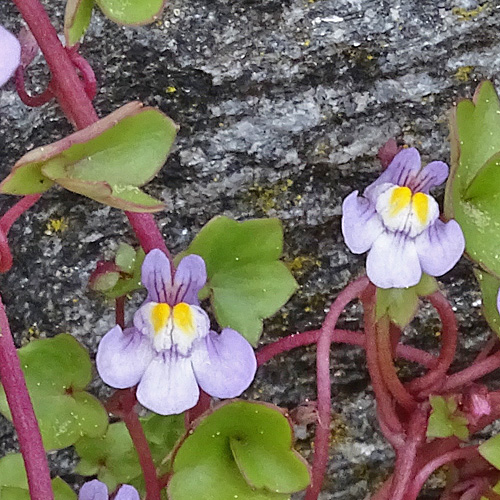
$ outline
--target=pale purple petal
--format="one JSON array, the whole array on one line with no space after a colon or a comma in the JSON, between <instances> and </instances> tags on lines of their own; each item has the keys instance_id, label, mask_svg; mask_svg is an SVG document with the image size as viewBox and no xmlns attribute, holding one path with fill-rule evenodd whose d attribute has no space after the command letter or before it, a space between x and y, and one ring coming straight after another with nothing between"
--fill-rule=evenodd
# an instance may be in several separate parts
<instances>
[{"instance_id":1,"label":"pale purple petal","mask_svg":"<svg viewBox=\"0 0 500 500\"><path fill-rule=\"evenodd\" d=\"M79 494L79 500L108 500L108 490L107 486L103 483L95 479L84 484L81 488Z\"/></svg>"},{"instance_id":2,"label":"pale purple petal","mask_svg":"<svg viewBox=\"0 0 500 500\"><path fill-rule=\"evenodd\" d=\"M199 388L193 370L190 358L179 355L172 350L157 355L149 365L138 386L137 393L137 399L143 406L154 412L162 415L179 414L196 405L199 397Z\"/></svg>"},{"instance_id":3,"label":"pale purple petal","mask_svg":"<svg viewBox=\"0 0 500 500\"><path fill-rule=\"evenodd\" d=\"M497 295L497 309L500 315L500 287Z\"/></svg>"},{"instance_id":4,"label":"pale purple petal","mask_svg":"<svg viewBox=\"0 0 500 500\"><path fill-rule=\"evenodd\" d=\"M384 232L377 238L368 254L366 265L367 274L370 279L377 287L384 288L405 288L415 285L420 281L422 272L416 248L415 242L410 238L401 233Z\"/></svg>"},{"instance_id":5,"label":"pale purple petal","mask_svg":"<svg viewBox=\"0 0 500 500\"><path fill-rule=\"evenodd\" d=\"M0 25L0 87L4 85L11 77L19 65L20 64L21 50L20 44L18 40L14 35Z\"/></svg>"},{"instance_id":6,"label":"pale purple petal","mask_svg":"<svg viewBox=\"0 0 500 500\"><path fill-rule=\"evenodd\" d=\"M387 168L378 178L378 179L368 186L363 195L371 199L371 191L377 186L384 183L389 183L401 186L405 186L416 176L420 169L421 165L420 155L417 149L413 148L407 148L401 150L394 158Z\"/></svg>"},{"instance_id":7,"label":"pale purple petal","mask_svg":"<svg viewBox=\"0 0 500 500\"><path fill-rule=\"evenodd\" d=\"M115 500L140 500L140 498L139 494L135 488L129 485L124 485L120 487L120 488L114 499Z\"/></svg>"},{"instance_id":8,"label":"pale purple petal","mask_svg":"<svg viewBox=\"0 0 500 500\"><path fill-rule=\"evenodd\" d=\"M206 337L193 346L193 351L191 357L195 375L200 387L210 395L220 398L230 398L238 396L248 387L254 378L257 366L254 350L247 340L240 334L233 329L225 328L220 335L213 331Z\"/></svg>"},{"instance_id":9,"label":"pale purple petal","mask_svg":"<svg viewBox=\"0 0 500 500\"><path fill-rule=\"evenodd\" d=\"M465 242L463 234L459 225L455 220L451 220L445 223L438 219L435 223L415 239L416 246L421 265L423 271L432 276L440 276L450 270L458 261L464 252Z\"/></svg>"},{"instance_id":10,"label":"pale purple petal","mask_svg":"<svg viewBox=\"0 0 500 500\"><path fill-rule=\"evenodd\" d=\"M174 281L175 296L171 299L173 304L181 302L197 305L199 304L198 293L206 284L207 276L205 263L202 257L193 254L185 257L181 260L176 270Z\"/></svg>"},{"instance_id":11,"label":"pale purple petal","mask_svg":"<svg viewBox=\"0 0 500 500\"><path fill-rule=\"evenodd\" d=\"M447 178L449 173L449 169L446 163L439 161L434 161L430 163L419 172L413 181L409 186L413 192L420 192L429 193L430 189L443 183Z\"/></svg>"},{"instance_id":12,"label":"pale purple petal","mask_svg":"<svg viewBox=\"0 0 500 500\"><path fill-rule=\"evenodd\" d=\"M172 280L170 263L166 255L160 249L152 249L146 256L143 262L141 280L148 292L148 301L168 303L169 290L172 288Z\"/></svg>"},{"instance_id":13,"label":"pale purple petal","mask_svg":"<svg viewBox=\"0 0 500 500\"><path fill-rule=\"evenodd\" d=\"M106 334L99 343L96 359L97 369L102 380L108 385L115 388L121 389L135 386L139 381L143 375L155 354L150 339L142 334L134 328L126 329L123 333L120 326L117 325Z\"/></svg>"},{"instance_id":14,"label":"pale purple petal","mask_svg":"<svg viewBox=\"0 0 500 500\"><path fill-rule=\"evenodd\" d=\"M367 199L358 196L358 191L353 191L344 201L342 207L342 232L347 246L353 253L360 254L369 250L373 243L384 230L381 220L374 207Z\"/></svg>"}]
</instances>

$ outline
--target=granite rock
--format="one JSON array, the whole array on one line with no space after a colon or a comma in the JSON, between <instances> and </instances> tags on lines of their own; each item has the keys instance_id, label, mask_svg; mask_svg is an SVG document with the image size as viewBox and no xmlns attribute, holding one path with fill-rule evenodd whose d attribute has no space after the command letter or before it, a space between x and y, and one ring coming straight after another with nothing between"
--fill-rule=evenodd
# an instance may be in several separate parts
<instances>
[{"instance_id":1,"label":"granite rock","mask_svg":"<svg viewBox=\"0 0 500 500\"><path fill-rule=\"evenodd\" d=\"M376 151L391 137L420 149L424 160L449 159L447 113L458 98L470 96L478 82L486 77L500 84L500 2L467 0L273 0L171 0L159 20L149 27L118 27L96 12L81 51L95 69L100 90L94 102L101 117L135 98L163 110L181 126L178 139L165 167L147 190L166 202L167 209L156 218L173 253L184 250L198 230L215 215L222 214L241 220L256 217L280 217L285 227L285 259L291 263L301 288L280 313L266 322L263 342L320 325L333 298L354 277L363 272L363 258L348 253L340 233L341 201L350 191L366 186L380 172ZM113 323L113 306L87 290L86 283L98 259L111 256L120 241L135 242L122 213L62 190L52 189L15 225L9 237L14 255L14 269L0 277L0 286L18 346L32 339L69 331L95 355L97 342ZM373 490L393 466L393 453L381 436L376 423L373 398L361 350L337 345L332 355L332 375L334 423L330 465L321 500L359 500ZM0 173L3 178L17 159L28 150L70 134L72 128L53 104L30 110L20 102L11 83L0 92ZM315 397L315 348L302 348L280 357L263 366L247 396L292 408ZM465 260L441 280L460 320L461 337L457 368L472 358L489 335L480 313L480 296L469 265ZM405 334L414 345L437 350L437 316L426 306ZM29 90L40 92L48 82L48 70L39 56L28 74ZM74 483L72 450L55 454L51 461L55 472ZM0 2L0 23L16 31L23 25L11 2ZM11 426L3 419L0 424L0 453L5 453L17 447ZM341 318L341 327L358 329L362 310L353 304ZM61 31L64 2L44 0L56 27ZM312 429L300 429L299 448L309 457ZM96 379L91 389L103 398L110 392ZM12 197L0 196L2 211L12 204Z\"/></svg>"}]
</instances>

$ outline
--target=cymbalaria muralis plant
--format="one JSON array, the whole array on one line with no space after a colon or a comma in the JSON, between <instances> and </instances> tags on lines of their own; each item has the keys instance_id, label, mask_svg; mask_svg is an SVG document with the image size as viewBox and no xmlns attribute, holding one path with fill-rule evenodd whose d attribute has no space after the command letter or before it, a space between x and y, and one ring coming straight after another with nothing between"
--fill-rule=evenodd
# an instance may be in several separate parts
<instances>
[{"instance_id":1,"label":"cymbalaria muralis plant","mask_svg":"<svg viewBox=\"0 0 500 500\"><path fill-rule=\"evenodd\" d=\"M320 329L294 334L257 348L265 319L277 312L298 286L281 259L284 232L278 219L262 219L239 222L220 216L208 222L181 255L171 256L152 215L164 206L141 189L164 165L178 128L162 112L133 101L99 119L91 102L98 89L92 69L78 50L91 19L94 0L67 0L64 47L38 0L13 0L29 29L15 36L0 26L0 86L14 78L18 95L27 106L39 106L55 99L77 131L64 139L26 153L0 184L0 193L22 196L0 219L0 271L8 273L13 263L7 237L12 224L55 184L125 212L141 248L121 243L113 261L98 262L88 286L116 302L116 323L102 334L95 364L102 381L117 390L104 404L85 390L92 379L92 365L87 350L68 333L34 341L16 350L4 308L0 301L0 411L14 422L21 452L0 458L0 499L76 500L77 494L60 477L51 478L45 452L73 446L80 459L75 472L89 480L79 489L79 500L174 500L213 499L284 500L305 489L305 500L316 500L321 492L329 455L331 414L330 349L335 342L363 347L376 401L379 429L397 453L393 473L372 496L372 500L415 500L430 475L445 464L446 481L441 500L500 500L500 435L481 441L476 434L500 417L500 393L480 383L482 378L500 367L500 258L500 103L491 82L482 82L472 100L462 100L451 113L451 168L439 160L422 167L417 149L388 142L381 155L385 171L360 194L356 190L343 201L342 232L352 253L367 253L366 273L349 284L334 300ZM293 448L293 433L288 412L271 404L237 399L253 381L257 367L281 353L310 344L317 344L317 403L313 411L316 433L311 467ZM494 333L470 367L451 373L459 331L455 315L436 279L453 267L465 252L475 267L483 299L483 313ZM437 356L401 343L402 332L415 316L421 299L432 304L441 319L441 350ZM163 7L163 0L95 0L98 7L113 21L128 25L152 23ZM41 95L29 95L24 88L24 72L40 48L52 73L50 83ZM338 330L336 324L345 307L353 300L362 301L365 332ZM394 362L400 358L420 364L426 373L406 382L400 379ZM124 323L128 297L144 287L148 295L129 323ZM443 214L430 190L447 181Z\"/></svg>"}]
</instances>

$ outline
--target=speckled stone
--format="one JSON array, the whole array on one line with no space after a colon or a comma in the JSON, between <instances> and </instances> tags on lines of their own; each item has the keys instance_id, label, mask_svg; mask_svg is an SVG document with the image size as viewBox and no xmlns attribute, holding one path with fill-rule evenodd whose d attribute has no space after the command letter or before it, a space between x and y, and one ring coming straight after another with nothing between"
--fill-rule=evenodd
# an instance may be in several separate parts
<instances>
[{"instance_id":1,"label":"speckled stone","mask_svg":"<svg viewBox=\"0 0 500 500\"><path fill-rule=\"evenodd\" d=\"M421 149L424 161L449 158L447 112L459 98L469 96L481 78L495 79L500 71L500 1L454 0L172 0L159 20L150 27L120 28L96 13L81 51L95 69L100 89L95 103L101 117L135 98L160 108L181 125L178 141L165 167L147 190L165 201L168 208L156 218L173 253L184 250L198 230L212 217L221 213L242 220L254 217L279 217L285 226L285 259L293 262L300 289L280 313L266 322L263 343L294 332L319 326L332 299L354 277L362 273L364 260L347 252L340 233L341 201L350 191L365 187L379 172L376 150L390 137ZM17 343L68 331L95 354L97 342L113 323L113 307L86 289L88 277L99 258L111 256L120 241L135 242L123 214L62 190L53 189L15 225L9 237L14 255L14 268L0 279L0 285ZM337 345L332 355L332 375L334 423L330 465L321 500L360 500L385 478L393 463L393 454L377 430L373 398L361 350ZM11 83L0 92L0 168L2 177L25 151L60 138L72 130L53 104L30 110L19 101ZM280 356L260 369L248 396L292 408L315 396L315 349L305 348ZM466 364L487 338L487 328L480 316L480 299L469 264L463 261L442 280L461 323L461 338L457 367ZM427 306L408 330L406 338L419 346L436 350L439 322ZM68 450L52 456L53 469L69 481L79 481L71 473L75 457ZM30 91L41 91L47 82L48 72L39 56L29 73ZM23 25L10 1L0 1L0 22L14 30ZM341 327L358 329L362 310L353 304L341 318ZM12 428L2 419L0 451L4 453L16 447ZM64 2L44 0L57 27L61 30ZM299 448L309 457L312 428L300 430ZM110 392L96 379L91 390L103 397ZM67 228L57 232L50 221L63 218ZM0 196L0 208L7 209L13 198Z\"/></svg>"}]
</instances>

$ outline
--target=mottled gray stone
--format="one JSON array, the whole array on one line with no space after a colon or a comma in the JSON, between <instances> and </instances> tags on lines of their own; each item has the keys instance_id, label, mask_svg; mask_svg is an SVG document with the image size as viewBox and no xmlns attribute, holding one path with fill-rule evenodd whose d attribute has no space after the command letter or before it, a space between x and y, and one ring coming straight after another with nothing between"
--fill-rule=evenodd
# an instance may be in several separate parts
<instances>
[{"instance_id":1,"label":"mottled gray stone","mask_svg":"<svg viewBox=\"0 0 500 500\"><path fill-rule=\"evenodd\" d=\"M300 289L286 307L266 324L263 343L295 331L319 326L332 299L349 280L362 272L363 258L349 254L340 235L341 200L351 191L367 185L380 171L375 152L390 136L421 149L424 160L449 159L447 112L460 97L469 96L482 78L496 79L500 70L499 1L449 0L172 0L156 24L138 28L117 27L97 12L81 50L95 68L100 89L94 103L102 116L134 98L161 108L181 125L179 137L165 168L147 190L165 201L168 209L157 217L169 247L176 253L185 248L199 229L214 215L223 214L242 220L253 217L276 216L285 222L285 259L303 258L303 267L297 273ZM113 307L86 289L87 280L98 259L112 254L119 241L135 242L122 213L55 188L14 226L10 235L15 265L0 284L18 345L37 335L44 337L68 331L86 345L94 356L97 343L113 322ZM351 500L364 498L392 467L393 455L377 429L372 395L361 350L338 345L332 352L334 435L329 473L321 499ZM0 129L1 171L2 177L25 151L70 134L71 128L53 104L30 110L20 103L10 83L0 94ZM260 369L249 396L292 408L315 395L315 349L303 348L272 361ZM480 314L480 298L468 263L463 261L442 280L461 323L461 339L457 368L472 358L489 334ZM438 320L427 306L407 331L407 340L425 348L436 349ZM29 74L30 89L40 91L47 82L47 71L40 57ZM0 2L0 22L16 30L22 24L10 1ZM52 461L55 470L71 481L72 454L62 451ZM352 305L341 319L341 326L354 329L360 327L361 308ZM12 428L2 420L0 452L15 448ZM59 30L62 23L63 1L44 1ZM302 429L298 446L308 457L313 429ZM63 217L69 226L62 232L47 231L49 220ZM96 379L91 388L102 397L110 393ZM13 202L4 195L0 199L3 210Z\"/></svg>"}]
</instances>

